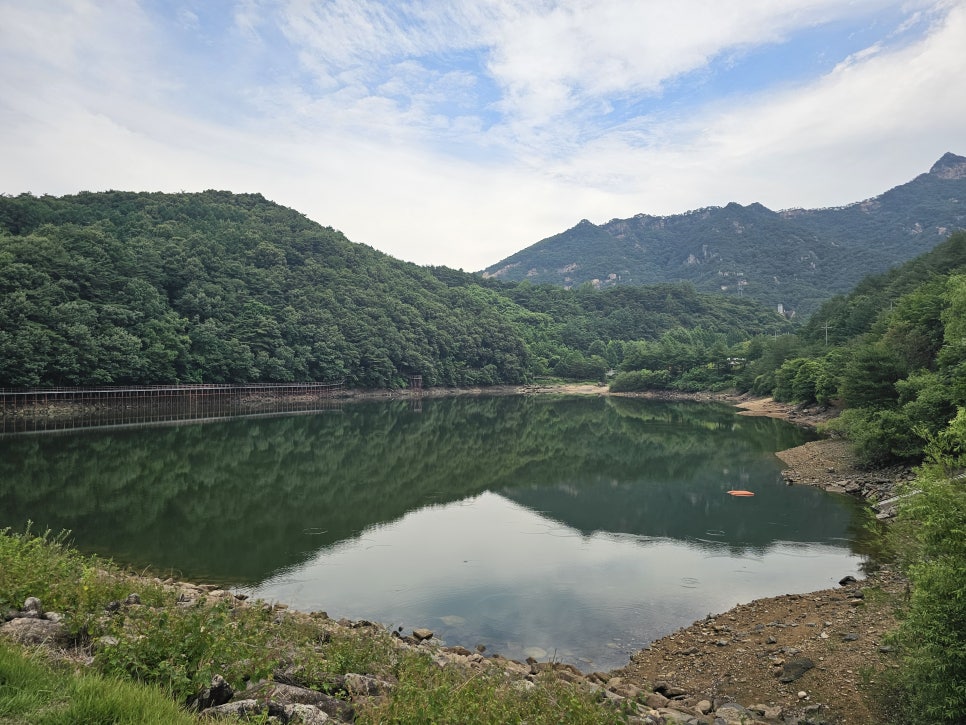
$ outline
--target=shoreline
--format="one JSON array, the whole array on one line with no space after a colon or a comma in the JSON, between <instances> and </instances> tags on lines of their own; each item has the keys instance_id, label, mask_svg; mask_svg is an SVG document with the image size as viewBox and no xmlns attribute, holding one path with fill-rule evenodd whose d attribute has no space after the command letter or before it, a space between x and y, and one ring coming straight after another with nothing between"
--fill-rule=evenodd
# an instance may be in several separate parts
<instances>
[{"instance_id":1,"label":"shoreline","mask_svg":"<svg viewBox=\"0 0 966 725\"><path fill-rule=\"evenodd\" d=\"M656 690L647 704L694 714L703 700L716 705L729 700L751 708L761 722L782 722L786 716L805 717L820 715L826 722L871 723L876 721L857 689L861 668L891 666L882 637L895 626L895 613L888 603L901 592L905 582L885 567L864 580L838 588L758 599L698 621L656 640L631 656L628 665L605 673L580 674L580 679L620 696L634 698ZM589 383L456 389L345 391L333 401L413 399L487 395L593 395L727 403L739 409L739 415L779 418L809 429L835 417L837 410L779 404L770 398L730 393L679 393L671 391L611 394L604 385ZM861 471L856 466L847 441L827 438L775 453L788 466L782 474L790 485L813 485L837 494L882 499L896 483L909 478L909 470ZM791 683L780 677L789 661L807 656L813 667ZM486 658L509 671L532 666L495 656ZM37 412L41 418L77 413L58 410ZM254 410L264 406L264 401L248 401Z\"/></svg>"}]
</instances>

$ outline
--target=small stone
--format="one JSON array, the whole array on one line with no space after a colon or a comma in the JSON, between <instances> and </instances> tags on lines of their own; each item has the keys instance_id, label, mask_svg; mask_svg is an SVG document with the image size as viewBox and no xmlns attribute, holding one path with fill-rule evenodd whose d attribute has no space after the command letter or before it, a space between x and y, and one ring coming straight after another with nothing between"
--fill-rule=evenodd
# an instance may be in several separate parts
<instances>
[{"instance_id":1,"label":"small stone","mask_svg":"<svg viewBox=\"0 0 966 725\"><path fill-rule=\"evenodd\" d=\"M790 659L786 662L778 680L783 683L790 683L802 677L806 672L814 667L814 662L808 658L804 657L798 657Z\"/></svg>"},{"instance_id":2,"label":"small stone","mask_svg":"<svg viewBox=\"0 0 966 725\"><path fill-rule=\"evenodd\" d=\"M848 642L853 642L859 640L859 635L856 633L848 633L843 636L843 641Z\"/></svg>"},{"instance_id":3,"label":"small stone","mask_svg":"<svg viewBox=\"0 0 966 725\"><path fill-rule=\"evenodd\" d=\"M127 605L141 605L141 600L140 596L136 593L130 593L126 598L124 603Z\"/></svg>"},{"instance_id":4,"label":"small stone","mask_svg":"<svg viewBox=\"0 0 966 725\"><path fill-rule=\"evenodd\" d=\"M703 715L708 714L712 709L712 703L707 700L701 700L695 705L695 709Z\"/></svg>"},{"instance_id":5,"label":"small stone","mask_svg":"<svg viewBox=\"0 0 966 725\"><path fill-rule=\"evenodd\" d=\"M772 645L777 643L777 639L774 636L770 636L766 638L766 644Z\"/></svg>"},{"instance_id":6,"label":"small stone","mask_svg":"<svg viewBox=\"0 0 966 725\"><path fill-rule=\"evenodd\" d=\"M799 691L796 696L800 699L805 699L809 696L808 695L806 691Z\"/></svg>"},{"instance_id":7,"label":"small stone","mask_svg":"<svg viewBox=\"0 0 966 725\"><path fill-rule=\"evenodd\" d=\"M848 575L839 580L839 585L844 586L854 583L857 581L855 577L850 575Z\"/></svg>"},{"instance_id":8,"label":"small stone","mask_svg":"<svg viewBox=\"0 0 966 725\"><path fill-rule=\"evenodd\" d=\"M413 636L420 642L425 640L430 639L434 636L434 632L432 630L425 628L418 628L413 630Z\"/></svg>"},{"instance_id":9,"label":"small stone","mask_svg":"<svg viewBox=\"0 0 966 725\"><path fill-rule=\"evenodd\" d=\"M24 601L23 611L26 613L32 613L39 617L43 616L43 610L41 602L37 597L29 597Z\"/></svg>"}]
</instances>

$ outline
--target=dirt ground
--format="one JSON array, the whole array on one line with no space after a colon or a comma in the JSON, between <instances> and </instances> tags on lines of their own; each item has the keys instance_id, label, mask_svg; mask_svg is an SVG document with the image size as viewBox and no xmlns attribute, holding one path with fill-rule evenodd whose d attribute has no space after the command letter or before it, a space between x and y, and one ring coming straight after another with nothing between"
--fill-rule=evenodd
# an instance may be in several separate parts
<instances>
[{"instance_id":1,"label":"dirt ground","mask_svg":"<svg viewBox=\"0 0 966 725\"><path fill-rule=\"evenodd\" d=\"M883 635L896 625L896 603L907 593L905 581L886 566L864 580L825 590L803 594L795 593L751 602L705 620L701 620L658 641L633 656L629 665L611 674L645 690L663 682L686 691L683 702L693 704L701 700L733 700L746 707L761 705L757 710L774 716L771 722L792 721L805 717L817 722L869 725L881 722L873 701L859 689L861 683L874 684L876 673L896 665ZM870 472L858 470L848 442L826 438L777 454L794 472L789 477L799 483L822 486ZM834 416L834 411L805 411L764 399L732 400L749 414L784 418L810 426ZM785 666L804 659L813 666L791 682ZM879 475L897 475L903 472L891 471Z\"/></svg>"}]
</instances>

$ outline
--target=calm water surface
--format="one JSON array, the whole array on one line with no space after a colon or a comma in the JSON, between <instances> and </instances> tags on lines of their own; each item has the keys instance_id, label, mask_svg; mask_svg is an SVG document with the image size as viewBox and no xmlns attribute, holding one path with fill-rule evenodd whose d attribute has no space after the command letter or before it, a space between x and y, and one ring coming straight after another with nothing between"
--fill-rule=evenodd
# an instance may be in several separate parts
<instances>
[{"instance_id":1,"label":"calm water surface","mask_svg":"<svg viewBox=\"0 0 966 725\"><path fill-rule=\"evenodd\" d=\"M783 484L774 452L805 442L808 434L782 421L738 416L730 406L628 399L549 396L433 399L420 402L354 404L321 413L134 428L0 436L0 526L70 529L76 546L130 565L231 586L305 610L326 610L331 616L369 619L395 627L430 627L447 642L515 657L558 658L588 670L621 667L635 649L696 619L754 598L831 586L844 575L857 573L862 562L863 509L850 498ZM754 498L733 498L725 492L736 487L755 491Z\"/></svg>"}]
</instances>

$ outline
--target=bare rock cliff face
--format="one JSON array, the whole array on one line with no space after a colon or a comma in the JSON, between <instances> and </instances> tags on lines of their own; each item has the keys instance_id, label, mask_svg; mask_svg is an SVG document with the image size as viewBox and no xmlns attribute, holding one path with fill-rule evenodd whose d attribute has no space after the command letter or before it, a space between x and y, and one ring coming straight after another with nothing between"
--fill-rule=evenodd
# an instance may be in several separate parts
<instances>
[{"instance_id":1,"label":"bare rock cliff face","mask_svg":"<svg viewBox=\"0 0 966 725\"><path fill-rule=\"evenodd\" d=\"M929 173L941 179L950 180L954 180L966 178L966 157L959 156L951 153L946 153L934 164Z\"/></svg>"}]
</instances>

